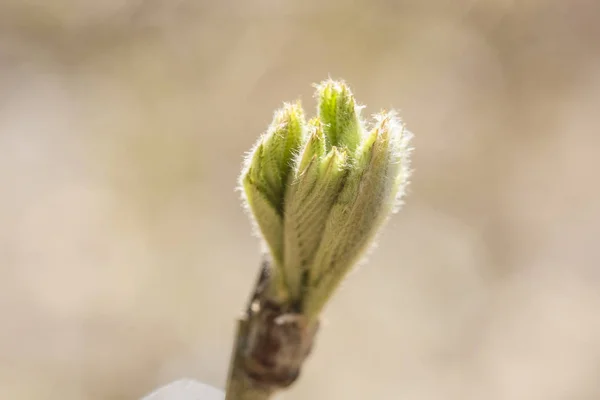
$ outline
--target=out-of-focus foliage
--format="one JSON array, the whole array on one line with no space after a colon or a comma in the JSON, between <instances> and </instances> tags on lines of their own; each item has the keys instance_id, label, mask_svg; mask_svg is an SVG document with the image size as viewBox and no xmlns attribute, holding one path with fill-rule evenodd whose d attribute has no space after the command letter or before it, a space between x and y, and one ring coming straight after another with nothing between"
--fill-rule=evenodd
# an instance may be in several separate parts
<instances>
[{"instance_id":1,"label":"out-of-focus foliage","mask_svg":"<svg viewBox=\"0 0 600 400\"><path fill-rule=\"evenodd\" d=\"M371 109L397 107L416 135L410 202L388 227L368 265L351 274L325 313L325 326L300 382L285 398L393 399L592 399L600 397L596 368L600 360L600 252L594 242L600 221L597 183L600 86L600 3L589 1L456 1L442 0L278 1L114 0L28 1L0 1L0 283L0 399L133 399L170 380L188 375L219 387L224 383L235 318L246 299L259 264L258 249L234 189L243 156L283 100L300 97L308 105L313 94L309 84L329 75L351 82L355 95Z\"/></svg>"}]
</instances>

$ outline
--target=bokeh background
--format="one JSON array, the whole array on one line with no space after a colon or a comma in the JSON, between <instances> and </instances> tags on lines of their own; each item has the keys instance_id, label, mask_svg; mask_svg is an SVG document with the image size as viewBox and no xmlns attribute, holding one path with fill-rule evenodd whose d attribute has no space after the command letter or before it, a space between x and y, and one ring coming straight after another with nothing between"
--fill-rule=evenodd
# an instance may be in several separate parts
<instances>
[{"instance_id":1,"label":"bokeh background","mask_svg":"<svg viewBox=\"0 0 600 400\"><path fill-rule=\"evenodd\" d=\"M600 135L600 2L589 0L295 0L103 0L0 0L0 399L137 399L160 385L185 376L223 387L236 317L246 301L259 264L259 246L234 188L242 159L282 102L300 98L307 109L314 110L311 84L328 77L347 79L368 112L397 107L415 136L414 177L404 210L389 221L369 262L351 274L327 310L315 350L299 382L281 399L526 400L590 400L600 398L600 215L598 179Z\"/></svg>"}]
</instances>

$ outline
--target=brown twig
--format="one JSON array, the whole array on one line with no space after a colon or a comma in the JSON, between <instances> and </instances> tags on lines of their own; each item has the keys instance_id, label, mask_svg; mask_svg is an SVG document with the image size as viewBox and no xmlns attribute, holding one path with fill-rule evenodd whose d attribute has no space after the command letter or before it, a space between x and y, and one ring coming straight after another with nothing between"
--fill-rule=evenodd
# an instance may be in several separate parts
<instances>
[{"instance_id":1,"label":"brown twig","mask_svg":"<svg viewBox=\"0 0 600 400\"><path fill-rule=\"evenodd\" d=\"M304 362L311 350L318 323L310 323L305 316L300 313L299 304L278 304L268 297L266 289L269 282L271 264L269 258L265 257L254 291L243 316L238 322L236 337L231 359L229 375L226 390L226 400L268 400L278 391L287 388L297 380Z\"/></svg>"}]
</instances>

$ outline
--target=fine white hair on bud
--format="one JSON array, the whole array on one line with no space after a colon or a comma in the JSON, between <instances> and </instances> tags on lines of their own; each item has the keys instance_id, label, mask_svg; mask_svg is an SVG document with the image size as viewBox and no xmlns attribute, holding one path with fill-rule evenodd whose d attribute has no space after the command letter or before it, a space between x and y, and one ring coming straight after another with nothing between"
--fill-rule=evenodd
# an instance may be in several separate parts
<instances>
[{"instance_id":1,"label":"fine white hair on bud","mask_svg":"<svg viewBox=\"0 0 600 400\"><path fill-rule=\"evenodd\" d=\"M410 141L412 136L394 111L375 114L369 128L360 115L362 107L358 106L350 88L344 82L330 79L316 85L317 116L306 123L300 103L287 104L275 113L273 123L261 137L247 158L240 179L246 204L270 253L273 265L269 291L274 300L292 302L308 317L316 319L342 280L372 244L375 236L389 216L400 208L410 174Z\"/></svg>"}]
</instances>

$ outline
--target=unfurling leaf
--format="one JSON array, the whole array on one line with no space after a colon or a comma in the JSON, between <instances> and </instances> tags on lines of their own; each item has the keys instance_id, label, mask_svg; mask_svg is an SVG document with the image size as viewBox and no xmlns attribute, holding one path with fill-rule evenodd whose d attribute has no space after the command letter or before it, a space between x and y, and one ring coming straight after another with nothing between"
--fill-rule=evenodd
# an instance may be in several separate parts
<instances>
[{"instance_id":1,"label":"unfurling leaf","mask_svg":"<svg viewBox=\"0 0 600 400\"><path fill-rule=\"evenodd\" d=\"M344 82L328 80L316 85L318 116L306 123L300 103L288 104L275 113L274 122L260 139L247 160L241 179L246 201L274 260L270 290L275 300L292 302L309 318L316 319L342 279L364 254L379 229L391 213L398 208L409 178L409 143L412 136L393 112L379 113L369 131L360 116L361 107L357 106L352 92Z\"/></svg>"}]
</instances>

